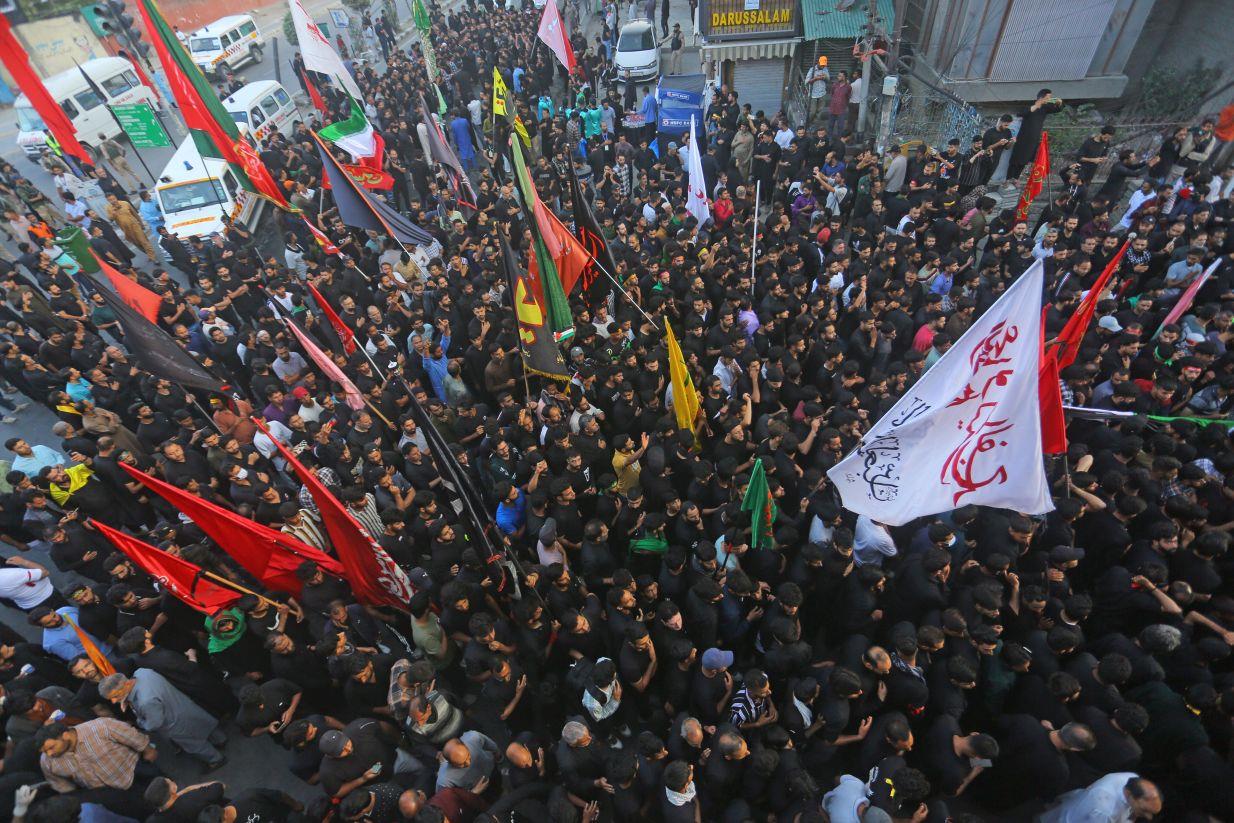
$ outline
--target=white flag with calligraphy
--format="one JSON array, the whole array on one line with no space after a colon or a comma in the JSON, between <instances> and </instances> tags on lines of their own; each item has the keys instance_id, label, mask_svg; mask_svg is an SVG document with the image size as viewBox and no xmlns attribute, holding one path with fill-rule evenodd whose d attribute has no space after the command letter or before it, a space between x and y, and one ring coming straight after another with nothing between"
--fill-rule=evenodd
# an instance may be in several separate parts
<instances>
[{"instance_id":1,"label":"white flag with calligraphy","mask_svg":"<svg viewBox=\"0 0 1234 823\"><path fill-rule=\"evenodd\" d=\"M1028 514L1040 514L1053 510L1044 469L1038 395L1038 371L1041 347L1043 268L1040 260L1027 270L865 435L856 449L828 471L847 509L892 526L968 504L1006 508Z\"/></svg>"},{"instance_id":2,"label":"white flag with calligraphy","mask_svg":"<svg viewBox=\"0 0 1234 823\"><path fill-rule=\"evenodd\" d=\"M297 35L299 48L307 68L326 75L338 83L357 101L363 102L363 94L336 51L304 6L301 0L289 0L289 6L293 22Z\"/></svg>"}]
</instances>

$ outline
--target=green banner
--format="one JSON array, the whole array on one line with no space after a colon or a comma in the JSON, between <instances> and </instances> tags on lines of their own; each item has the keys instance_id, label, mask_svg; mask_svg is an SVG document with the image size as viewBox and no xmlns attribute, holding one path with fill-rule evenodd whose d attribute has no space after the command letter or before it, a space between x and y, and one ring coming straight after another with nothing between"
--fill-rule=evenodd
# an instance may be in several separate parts
<instances>
[{"instance_id":1,"label":"green banner","mask_svg":"<svg viewBox=\"0 0 1234 823\"><path fill-rule=\"evenodd\" d=\"M135 148L149 148L168 147L172 144L166 132L158 120L152 108L145 102L136 104L118 105L112 106L112 111Z\"/></svg>"},{"instance_id":2,"label":"green banner","mask_svg":"<svg viewBox=\"0 0 1234 823\"><path fill-rule=\"evenodd\" d=\"M79 227L70 224L61 229L56 236L56 242L72 259L76 261L82 271L89 273L98 272L101 268L92 254L88 239L85 234Z\"/></svg>"}]
</instances>

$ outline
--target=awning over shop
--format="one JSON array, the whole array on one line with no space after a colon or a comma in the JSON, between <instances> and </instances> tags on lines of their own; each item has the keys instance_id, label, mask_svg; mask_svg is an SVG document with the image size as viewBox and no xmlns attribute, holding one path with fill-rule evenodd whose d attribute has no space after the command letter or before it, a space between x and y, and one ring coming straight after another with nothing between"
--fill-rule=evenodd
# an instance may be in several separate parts
<instances>
[{"instance_id":1,"label":"awning over shop","mask_svg":"<svg viewBox=\"0 0 1234 823\"><path fill-rule=\"evenodd\" d=\"M802 41L799 37L786 39L740 42L727 41L722 43L704 44L702 48L702 59L712 61L770 59L790 57L794 54L797 45Z\"/></svg>"}]
</instances>

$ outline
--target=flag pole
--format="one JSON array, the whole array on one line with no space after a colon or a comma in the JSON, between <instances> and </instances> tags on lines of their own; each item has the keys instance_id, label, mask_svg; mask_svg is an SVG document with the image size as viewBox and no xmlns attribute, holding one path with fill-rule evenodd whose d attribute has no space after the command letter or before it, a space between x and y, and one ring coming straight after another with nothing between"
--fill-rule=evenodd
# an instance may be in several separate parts
<instances>
[{"instance_id":1,"label":"flag pole","mask_svg":"<svg viewBox=\"0 0 1234 823\"><path fill-rule=\"evenodd\" d=\"M279 604L275 601L268 598L256 592L226 578L204 569L199 572L201 576L211 581L241 593L256 597L260 602L277 608Z\"/></svg>"},{"instance_id":2,"label":"flag pole","mask_svg":"<svg viewBox=\"0 0 1234 823\"><path fill-rule=\"evenodd\" d=\"M761 196L761 180L756 180L756 196L753 220L751 262L751 293L753 296L755 289L755 285L757 250L758 226L759 207Z\"/></svg>"},{"instance_id":3,"label":"flag pole","mask_svg":"<svg viewBox=\"0 0 1234 823\"><path fill-rule=\"evenodd\" d=\"M526 351L522 343L521 333L517 333L516 337L520 356L520 364L525 390L525 401L530 405L531 399L529 380L526 365L527 360ZM516 299L513 291L510 295L510 304L514 314L516 332L519 332ZM508 247L510 243L509 233L498 227L497 231ZM507 290L511 289L511 278L507 272ZM513 134L510 139L518 139Z\"/></svg>"},{"instance_id":4,"label":"flag pole","mask_svg":"<svg viewBox=\"0 0 1234 823\"><path fill-rule=\"evenodd\" d=\"M203 408L197 398L182 385L179 383L174 384L180 388L191 401L198 411L204 415L209 423L213 426L218 433L222 434L222 430L214 420L212 416Z\"/></svg>"},{"instance_id":5,"label":"flag pole","mask_svg":"<svg viewBox=\"0 0 1234 823\"><path fill-rule=\"evenodd\" d=\"M361 398L367 408L375 415L392 431L396 431L397 427L381 412L374 406L367 396L361 393ZM358 349L363 350L370 363L378 374L383 374L377 368L375 364L365 348L364 348L357 339L356 345ZM289 317L282 313L282 307L278 306L275 310L286 325L295 322ZM267 292L267 302L273 306L277 305L277 301L270 299Z\"/></svg>"}]
</instances>

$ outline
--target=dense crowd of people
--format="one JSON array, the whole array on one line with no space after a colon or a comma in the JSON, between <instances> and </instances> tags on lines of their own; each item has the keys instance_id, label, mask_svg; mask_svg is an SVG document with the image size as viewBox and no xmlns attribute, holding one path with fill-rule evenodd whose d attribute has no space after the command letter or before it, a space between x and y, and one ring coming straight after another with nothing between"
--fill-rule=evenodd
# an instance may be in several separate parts
<instances>
[{"instance_id":1,"label":"dense crowd of people","mask_svg":"<svg viewBox=\"0 0 1234 823\"><path fill-rule=\"evenodd\" d=\"M258 229L232 221L220 235L183 242L166 232L148 194L125 190L100 164L101 202L79 202L72 174L58 168L53 198L6 165L0 183L15 259L0 263L6 298L0 370L13 391L57 415L51 438L10 438L0 532L12 555L0 570L0 594L30 625L0 625L0 706L5 716L0 811L20 821L554 821L856 821L1234 819L1234 605L1228 535L1234 523L1234 351L1234 182L1209 120L1179 128L1148 158L1118 151L1108 128L1056 163L1058 181L1032 221L1018 220L988 188L1004 151L1012 151L1012 180L1032 154L1019 149L1061 103L1047 89L1022 111L967 141L880 154L853 132L797 127L742 106L740 89L717 89L700 147L681 137L654 153L635 84L603 86L617 11L594 43L573 32L581 70L568 86L548 49L531 49L539 12L470 3L464 11L433 14L447 134L474 183L474 204L427 155L416 132L421 98L436 100L417 44L401 52L384 18L373 28L386 68L356 64L370 118L385 140L390 202L439 240L441 253L423 266L388 238L343 226L306 133L266 138L260 158L341 254L325 254L297 216L279 216L286 249L263 257ZM1060 375L1071 417L1067 458L1048 460L1056 510L1044 517L969 505L893 529L845 510L824 474L1035 260L1045 260L1047 337L1056 335L1100 273L1134 235L1074 363ZM501 71L531 136L532 175L544 203L570 215L567 175L577 174L605 233L625 295L590 309L574 294L567 383L525 374L498 241L501 226L527 260L530 241L491 120L492 67ZM300 595L264 589L193 523L121 469L125 463L332 554L316 505L273 445L273 436L313 469L416 586L405 611L356 603L351 587L309 560L296 569ZM235 389L234 397L191 392L136 367L117 318L57 246L53 230L68 221L87 230L93 250L163 297L157 323ZM209 616L190 609L101 537L91 520L124 530L259 594ZM209 778L241 737L273 736L313 801ZM286 332L274 301L328 349L336 341L306 285L335 307L364 350L335 356L367 400L356 412ZM409 410L419 403L489 508L479 524L467 516ZM672 409L664 321L672 323L701 401L696 433L679 429ZM771 541L753 541L742 495L759 460L777 504ZM685 211L685 154L700 151L714 218L702 227ZM181 787L158 767L168 746L202 762L203 777ZM838 102L815 112L843 130L851 85L816 75ZM1179 322L1161 323L1183 291L1217 264ZM482 554L478 529L487 527L509 563ZM55 588L35 549L71 582ZM79 629L116 669L102 671ZM753 251L756 182L764 197Z\"/></svg>"}]
</instances>

